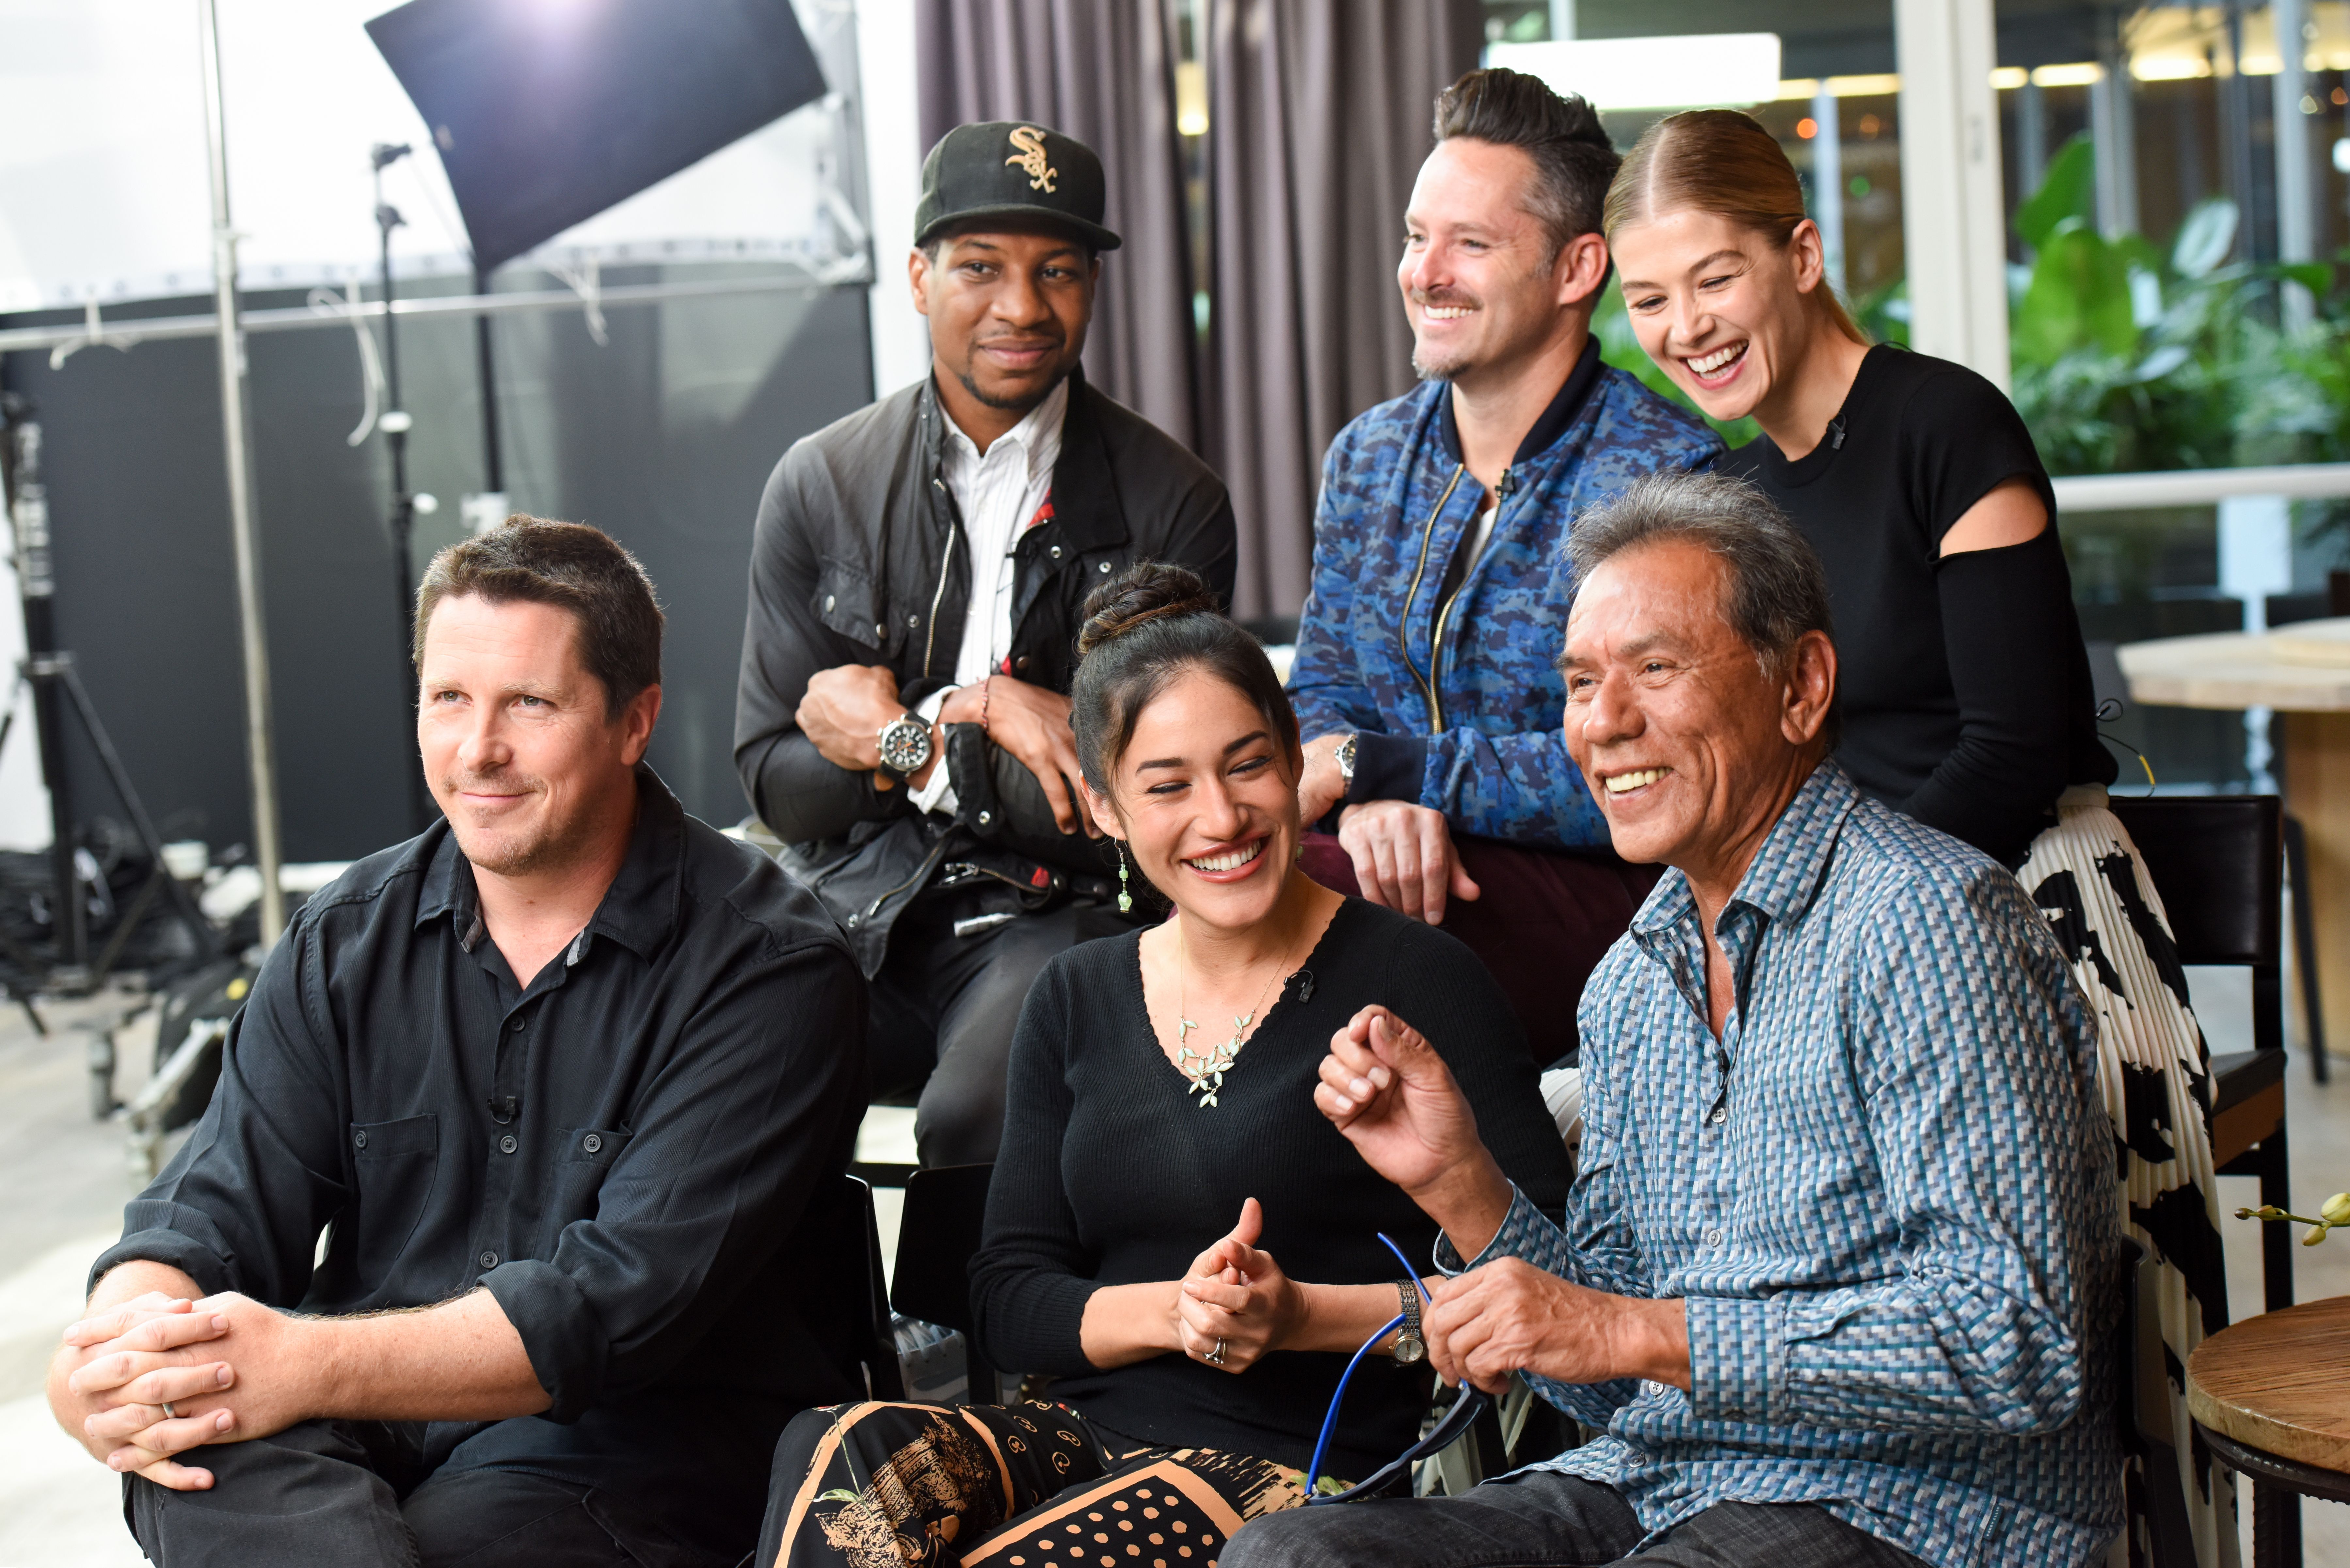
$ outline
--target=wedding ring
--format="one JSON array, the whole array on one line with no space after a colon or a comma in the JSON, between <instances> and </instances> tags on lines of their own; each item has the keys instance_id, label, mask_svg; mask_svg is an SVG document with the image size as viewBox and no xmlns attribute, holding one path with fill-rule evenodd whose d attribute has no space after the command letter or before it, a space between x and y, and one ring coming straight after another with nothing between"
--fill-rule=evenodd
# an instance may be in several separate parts
<instances>
[{"instance_id":1,"label":"wedding ring","mask_svg":"<svg viewBox=\"0 0 2350 1568\"><path fill-rule=\"evenodd\" d=\"M176 1419L176 1414L171 1401L165 1400L161 1403L161 1408L167 1418Z\"/></svg>"},{"instance_id":2,"label":"wedding ring","mask_svg":"<svg viewBox=\"0 0 2350 1568\"><path fill-rule=\"evenodd\" d=\"M1222 1338L1218 1338L1213 1350L1202 1357L1206 1363L1222 1366L1224 1363L1224 1356L1227 1342Z\"/></svg>"}]
</instances>

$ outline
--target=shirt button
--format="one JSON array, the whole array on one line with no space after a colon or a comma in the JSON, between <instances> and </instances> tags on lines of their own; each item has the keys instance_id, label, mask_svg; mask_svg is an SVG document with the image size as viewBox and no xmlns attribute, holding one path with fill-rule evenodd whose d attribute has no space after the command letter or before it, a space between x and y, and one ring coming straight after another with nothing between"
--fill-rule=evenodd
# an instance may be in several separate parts
<instances>
[{"instance_id":1,"label":"shirt button","mask_svg":"<svg viewBox=\"0 0 2350 1568\"><path fill-rule=\"evenodd\" d=\"M1049 555L1052 559L1058 560L1063 556L1063 547L1057 545L1050 546Z\"/></svg>"},{"instance_id":2,"label":"shirt button","mask_svg":"<svg viewBox=\"0 0 2350 1568\"><path fill-rule=\"evenodd\" d=\"M598 1153L603 1146L603 1141L599 1134L590 1132L582 1138L582 1147L584 1151L591 1155Z\"/></svg>"},{"instance_id":3,"label":"shirt button","mask_svg":"<svg viewBox=\"0 0 2350 1568\"><path fill-rule=\"evenodd\" d=\"M480 1253L477 1261L481 1268L485 1271L494 1269L499 1263L498 1254L494 1251L486 1250Z\"/></svg>"},{"instance_id":4,"label":"shirt button","mask_svg":"<svg viewBox=\"0 0 2350 1568\"><path fill-rule=\"evenodd\" d=\"M1707 1231L1704 1234L1704 1243L1709 1248L1718 1247L1722 1244L1724 1238L1724 1231L1717 1227Z\"/></svg>"},{"instance_id":5,"label":"shirt button","mask_svg":"<svg viewBox=\"0 0 2350 1568\"><path fill-rule=\"evenodd\" d=\"M1112 570L1112 565L1108 560L1099 563L1098 569L1100 573L1107 575Z\"/></svg>"},{"instance_id":6,"label":"shirt button","mask_svg":"<svg viewBox=\"0 0 2350 1568\"><path fill-rule=\"evenodd\" d=\"M920 621L920 613L913 613L909 616L908 624L910 628L915 628L919 627Z\"/></svg>"},{"instance_id":7,"label":"shirt button","mask_svg":"<svg viewBox=\"0 0 2350 1568\"><path fill-rule=\"evenodd\" d=\"M515 1154L518 1147L518 1140L511 1134L500 1137L499 1144L500 1151L508 1155Z\"/></svg>"},{"instance_id":8,"label":"shirt button","mask_svg":"<svg viewBox=\"0 0 2350 1568\"><path fill-rule=\"evenodd\" d=\"M1710 1113L1707 1119L1711 1125L1720 1125L1725 1123L1729 1117L1726 1106L1716 1106Z\"/></svg>"},{"instance_id":9,"label":"shirt button","mask_svg":"<svg viewBox=\"0 0 2350 1568\"><path fill-rule=\"evenodd\" d=\"M875 630L877 638L886 638L886 623L876 622Z\"/></svg>"},{"instance_id":10,"label":"shirt button","mask_svg":"<svg viewBox=\"0 0 2350 1568\"><path fill-rule=\"evenodd\" d=\"M825 600L825 609L827 614L834 610L837 602L836 596L827 595Z\"/></svg>"},{"instance_id":11,"label":"shirt button","mask_svg":"<svg viewBox=\"0 0 2350 1568\"><path fill-rule=\"evenodd\" d=\"M365 1129L355 1131L354 1137L354 1145L357 1149L364 1150L368 1147L369 1139L369 1134Z\"/></svg>"}]
</instances>

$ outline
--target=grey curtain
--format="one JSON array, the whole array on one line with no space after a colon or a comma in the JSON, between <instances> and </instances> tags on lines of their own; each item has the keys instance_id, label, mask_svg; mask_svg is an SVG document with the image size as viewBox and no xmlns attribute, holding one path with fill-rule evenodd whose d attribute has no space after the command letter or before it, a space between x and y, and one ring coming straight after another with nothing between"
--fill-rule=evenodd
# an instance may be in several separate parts
<instances>
[{"instance_id":1,"label":"grey curtain","mask_svg":"<svg viewBox=\"0 0 2350 1568\"><path fill-rule=\"evenodd\" d=\"M918 88L924 150L959 122L997 119L1035 119L1087 142L1103 159L1107 181L1107 223L1122 237L1123 247L1104 256L1102 286L1085 357L1087 374L1095 384L1189 446L1201 446L1199 381L1187 204L1175 111L1172 33L1168 0L917 0Z\"/></svg>"},{"instance_id":2,"label":"grey curtain","mask_svg":"<svg viewBox=\"0 0 2350 1568\"><path fill-rule=\"evenodd\" d=\"M1409 389L1411 339L1394 282L1410 182L1428 151L1434 95L1479 60L1482 15L1476 0L1206 0L1211 20L1209 50L1211 314L1205 364L1206 452L1231 488L1243 538L1234 612L1243 617L1295 615L1308 587L1313 509L1322 458L1331 439L1354 414Z\"/></svg>"}]
</instances>

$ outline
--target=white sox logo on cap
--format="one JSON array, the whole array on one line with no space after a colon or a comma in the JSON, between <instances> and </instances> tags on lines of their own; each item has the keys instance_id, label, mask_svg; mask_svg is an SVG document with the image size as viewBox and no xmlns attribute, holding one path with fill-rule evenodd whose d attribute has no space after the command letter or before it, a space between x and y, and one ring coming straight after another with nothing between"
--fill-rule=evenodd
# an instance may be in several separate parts
<instances>
[{"instance_id":1,"label":"white sox logo on cap","mask_svg":"<svg viewBox=\"0 0 2350 1568\"><path fill-rule=\"evenodd\" d=\"M1007 165L1018 165L1030 178L1030 188L1049 192L1055 192L1054 181L1058 171L1048 164L1044 132L1035 127L1020 126L1010 131L1009 140L1016 153L1004 161Z\"/></svg>"}]
</instances>

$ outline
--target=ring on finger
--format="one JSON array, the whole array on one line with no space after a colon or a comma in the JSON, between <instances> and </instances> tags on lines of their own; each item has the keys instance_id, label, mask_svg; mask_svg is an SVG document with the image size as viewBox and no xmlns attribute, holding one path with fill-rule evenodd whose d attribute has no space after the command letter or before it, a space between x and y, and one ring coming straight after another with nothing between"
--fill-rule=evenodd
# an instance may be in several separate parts
<instances>
[{"instance_id":1,"label":"ring on finger","mask_svg":"<svg viewBox=\"0 0 2350 1568\"><path fill-rule=\"evenodd\" d=\"M1212 1350L1202 1356L1202 1360L1208 1364L1222 1366L1224 1363L1226 1345L1226 1339L1218 1338Z\"/></svg>"},{"instance_id":2,"label":"ring on finger","mask_svg":"<svg viewBox=\"0 0 2350 1568\"><path fill-rule=\"evenodd\" d=\"M176 1413L171 1401L165 1400L161 1402L161 1407L166 1418L177 1419Z\"/></svg>"}]
</instances>

